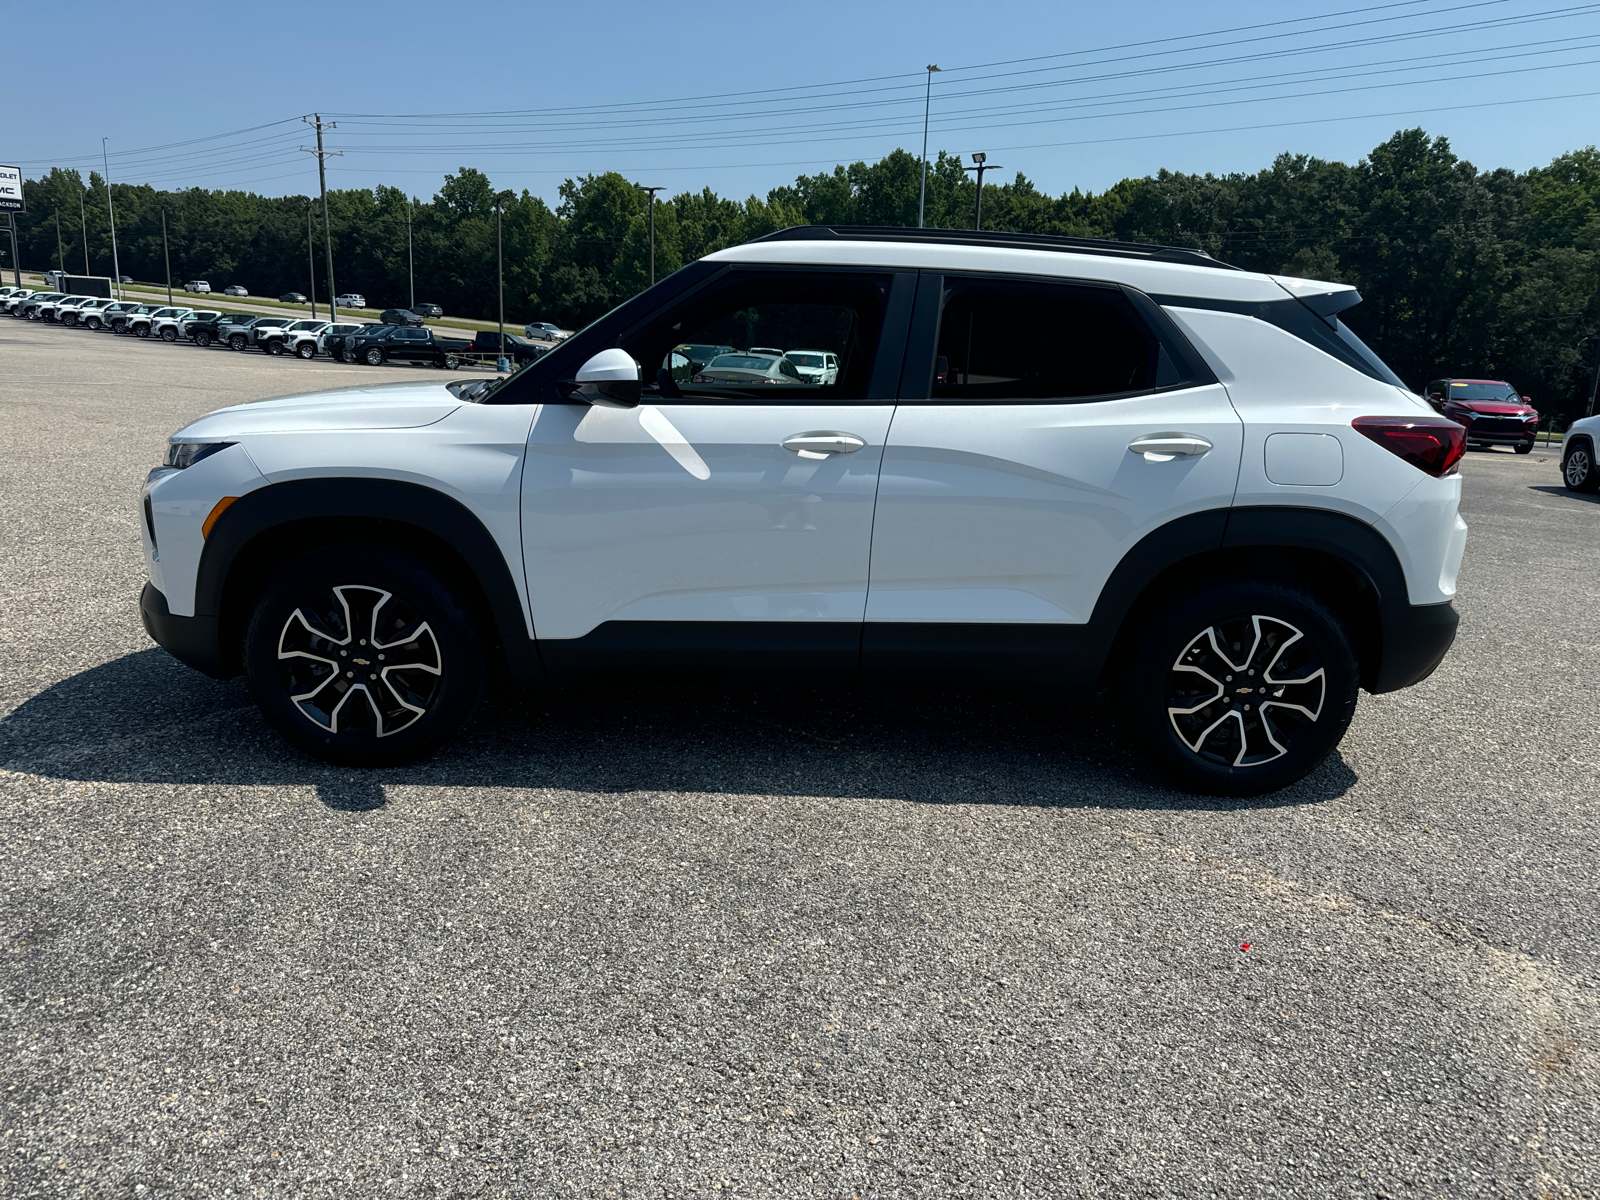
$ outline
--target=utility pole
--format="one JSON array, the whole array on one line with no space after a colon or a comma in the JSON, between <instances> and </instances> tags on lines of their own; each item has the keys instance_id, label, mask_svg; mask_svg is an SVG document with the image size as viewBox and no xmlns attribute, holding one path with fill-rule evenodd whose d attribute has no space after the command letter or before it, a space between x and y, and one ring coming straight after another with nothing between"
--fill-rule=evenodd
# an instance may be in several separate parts
<instances>
[{"instance_id":1,"label":"utility pole","mask_svg":"<svg viewBox=\"0 0 1600 1200\"><path fill-rule=\"evenodd\" d=\"M415 310L414 263L412 232L412 219L411 200L408 196L407 220L408 254L409 307Z\"/></svg>"},{"instance_id":2,"label":"utility pole","mask_svg":"<svg viewBox=\"0 0 1600 1200\"><path fill-rule=\"evenodd\" d=\"M172 289L170 263L170 256L164 207L161 211L162 219L163 247L166 276L168 304L172 305Z\"/></svg>"},{"instance_id":3,"label":"utility pole","mask_svg":"<svg viewBox=\"0 0 1600 1200\"><path fill-rule=\"evenodd\" d=\"M115 229L114 212L109 175L108 154L107 146L108 138L103 138L103 161L105 168L105 184L107 192L108 210L113 257L113 270L116 286L116 293L119 299L122 295L121 288L121 277Z\"/></svg>"},{"instance_id":4,"label":"utility pole","mask_svg":"<svg viewBox=\"0 0 1600 1200\"><path fill-rule=\"evenodd\" d=\"M511 368L504 341L503 252L502 218L503 208L503 200L497 196L496 202L497 254L497 282L499 301L499 356L497 362L497 372L507 372Z\"/></svg>"},{"instance_id":5,"label":"utility pole","mask_svg":"<svg viewBox=\"0 0 1600 1200\"><path fill-rule=\"evenodd\" d=\"M999 164L986 164L986 153L979 152L971 155L975 166L963 166L963 171L972 171L976 172L977 193L974 230L981 230L981 215L983 176L986 169L999 169Z\"/></svg>"},{"instance_id":6,"label":"utility pole","mask_svg":"<svg viewBox=\"0 0 1600 1200\"><path fill-rule=\"evenodd\" d=\"M64 275L64 252L61 233L59 217L59 207L57 206L55 217L55 221L58 243L58 268Z\"/></svg>"},{"instance_id":7,"label":"utility pole","mask_svg":"<svg viewBox=\"0 0 1600 1200\"><path fill-rule=\"evenodd\" d=\"M649 200L649 235L650 257L650 282L653 287L656 281L655 250L655 222L654 213L656 201L656 193L666 189L662 186L647 186L634 184L635 188L648 194Z\"/></svg>"},{"instance_id":8,"label":"utility pole","mask_svg":"<svg viewBox=\"0 0 1600 1200\"><path fill-rule=\"evenodd\" d=\"M311 303L313 321L317 316L317 309L315 295L314 259L312 233L312 207L308 198L307 213L308 245L308 274L310 282L310 289L309 296Z\"/></svg>"},{"instance_id":9,"label":"utility pole","mask_svg":"<svg viewBox=\"0 0 1600 1200\"><path fill-rule=\"evenodd\" d=\"M14 280L15 287L21 288L20 275L20 262L16 232L16 219L14 213L7 213L10 234Z\"/></svg>"},{"instance_id":10,"label":"utility pole","mask_svg":"<svg viewBox=\"0 0 1600 1200\"><path fill-rule=\"evenodd\" d=\"M86 220L86 210L84 202L84 188L80 188L80 218L83 241L84 269L84 276L91 275L89 256Z\"/></svg>"},{"instance_id":11,"label":"utility pole","mask_svg":"<svg viewBox=\"0 0 1600 1200\"><path fill-rule=\"evenodd\" d=\"M322 123L318 112L311 118L302 117L302 121L315 126L317 146L314 151L307 147L299 148L304 152L314 153L318 159L319 181L324 222L327 274L330 297L330 320L337 321L336 288L331 247L331 232L326 195L325 158L341 156L343 152L326 152L323 147L323 130L336 128L336 123Z\"/></svg>"},{"instance_id":12,"label":"utility pole","mask_svg":"<svg viewBox=\"0 0 1600 1200\"><path fill-rule=\"evenodd\" d=\"M924 228L927 171L928 165L927 150L929 119L931 108L931 77L933 73L940 72L941 68L934 64L927 64L927 85L925 99L925 113L924 136L922 156L921 189L919 200L919 213L918 228Z\"/></svg>"}]
</instances>

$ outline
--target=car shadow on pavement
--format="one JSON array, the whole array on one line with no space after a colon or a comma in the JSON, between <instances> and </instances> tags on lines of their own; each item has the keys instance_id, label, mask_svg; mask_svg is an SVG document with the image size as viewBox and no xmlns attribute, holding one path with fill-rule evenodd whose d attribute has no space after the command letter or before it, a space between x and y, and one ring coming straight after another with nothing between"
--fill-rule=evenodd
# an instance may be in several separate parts
<instances>
[{"instance_id":1,"label":"car shadow on pavement","mask_svg":"<svg viewBox=\"0 0 1600 1200\"><path fill-rule=\"evenodd\" d=\"M408 766L370 770L341 769L315 761L287 745L259 716L242 681L211 681L154 648L117 659L63 680L26 701L0 723L0 767L10 771L71 780L173 784L312 786L329 809L359 813L384 806L389 788L397 786L532 788L597 793L704 793L816 798L875 798L920 803L1139 809L1227 809L1311 804L1335 799L1357 779L1337 753L1305 780L1274 795L1248 800L1191 795L1169 787L1109 717L1106 696L1074 701L1040 694L974 690L615 686L492 695L466 730L431 758Z\"/></svg>"},{"instance_id":2,"label":"car shadow on pavement","mask_svg":"<svg viewBox=\"0 0 1600 1200\"><path fill-rule=\"evenodd\" d=\"M1529 485L1529 489L1538 492L1588 504L1600 504L1600 494L1592 493L1578 493L1560 485Z\"/></svg>"}]
</instances>

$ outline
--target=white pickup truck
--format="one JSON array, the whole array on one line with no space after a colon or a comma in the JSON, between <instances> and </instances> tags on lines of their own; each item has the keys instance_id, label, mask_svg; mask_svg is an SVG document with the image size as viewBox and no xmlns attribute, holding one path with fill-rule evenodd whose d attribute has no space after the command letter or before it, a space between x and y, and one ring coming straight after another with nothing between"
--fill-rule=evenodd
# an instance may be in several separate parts
<instances>
[{"instance_id":1,"label":"white pickup truck","mask_svg":"<svg viewBox=\"0 0 1600 1200\"><path fill-rule=\"evenodd\" d=\"M78 298L62 302L56 310L56 319L62 324L71 327L86 325L90 316L101 311L113 302L108 298L91 297L86 299Z\"/></svg>"},{"instance_id":2,"label":"white pickup truck","mask_svg":"<svg viewBox=\"0 0 1600 1200\"><path fill-rule=\"evenodd\" d=\"M125 330L142 338L147 338L158 329L158 323L164 323L168 321L179 321L191 315L194 310L183 307L162 307L146 313L137 313L129 318L125 326Z\"/></svg>"},{"instance_id":3,"label":"white pickup truck","mask_svg":"<svg viewBox=\"0 0 1600 1200\"><path fill-rule=\"evenodd\" d=\"M313 358L316 354L318 337L328 326L330 322L314 319L302 319L278 328L266 328L257 337L257 344L264 352L274 355L293 353L305 359Z\"/></svg>"}]
</instances>

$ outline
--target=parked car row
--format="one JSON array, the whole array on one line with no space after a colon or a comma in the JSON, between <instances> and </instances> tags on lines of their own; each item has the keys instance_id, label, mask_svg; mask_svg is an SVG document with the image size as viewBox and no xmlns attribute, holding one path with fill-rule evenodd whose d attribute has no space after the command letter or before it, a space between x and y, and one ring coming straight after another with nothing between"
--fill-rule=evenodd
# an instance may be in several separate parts
<instances>
[{"instance_id":1,"label":"parked car row","mask_svg":"<svg viewBox=\"0 0 1600 1200\"><path fill-rule=\"evenodd\" d=\"M379 365L389 362L424 363L451 370L474 357L510 357L519 365L539 359L548 349L510 334L479 332L472 339L444 337L422 327L414 311L403 310L412 321L335 322L284 315L235 313L40 292L24 288L0 287L0 310L12 316L169 341L187 340L202 348L220 345L236 351L255 349L274 356L293 355L306 360L322 355L346 362Z\"/></svg>"}]
</instances>

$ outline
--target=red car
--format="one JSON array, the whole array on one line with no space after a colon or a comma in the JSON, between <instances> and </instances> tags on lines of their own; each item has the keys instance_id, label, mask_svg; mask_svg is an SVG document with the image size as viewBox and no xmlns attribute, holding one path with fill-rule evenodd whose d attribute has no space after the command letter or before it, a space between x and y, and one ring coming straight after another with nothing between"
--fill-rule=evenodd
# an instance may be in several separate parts
<instances>
[{"instance_id":1,"label":"red car","mask_svg":"<svg viewBox=\"0 0 1600 1200\"><path fill-rule=\"evenodd\" d=\"M1429 384L1426 393L1428 401L1444 416L1466 427L1468 446L1510 445L1519 454L1530 453L1533 447L1539 418L1528 397L1519 395L1516 389L1506 382L1480 379L1440 379Z\"/></svg>"}]
</instances>

